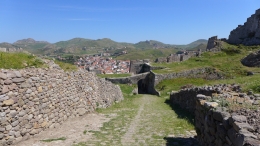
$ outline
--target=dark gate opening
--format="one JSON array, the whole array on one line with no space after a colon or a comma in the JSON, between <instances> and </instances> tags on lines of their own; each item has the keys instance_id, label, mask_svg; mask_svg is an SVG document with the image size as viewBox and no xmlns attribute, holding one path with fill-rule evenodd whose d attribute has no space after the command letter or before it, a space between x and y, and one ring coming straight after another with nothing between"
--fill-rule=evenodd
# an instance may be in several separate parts
<instances>
[{"instance_id":1,"label":"dark gate opening","mask_svg":"<svg viewBox=\"0 0 260 146\"><path fill-rule=\"evenodd\" d=\"M144 79L142 79L138 81L138 94L147 94L147 88L144 82Z\"/></svg>"}]
</instances>

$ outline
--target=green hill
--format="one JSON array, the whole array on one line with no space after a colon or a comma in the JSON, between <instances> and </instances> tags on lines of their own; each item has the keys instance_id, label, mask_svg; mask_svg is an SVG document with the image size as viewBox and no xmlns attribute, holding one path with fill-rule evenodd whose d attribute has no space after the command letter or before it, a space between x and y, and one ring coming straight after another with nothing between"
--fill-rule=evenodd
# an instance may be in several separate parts
<instances>
[{"instance_id":1,"label":"green hill","mask_svg":"<svg viewBox=\"0 0 260 146\"><path fill-rule=\"evenodd\" d=\"M136 48L141 49L152 49L167 48L174 48L174 47L173 45L165 44L161 42L153 40L148 41L148 40L146 41L142 41L135 44L134 45Z\"/></svg>"},{"instance_id":2,"label":"green hill","mask_svg":"<svg viewBox=\"0 0 260 146\"><path fill-rule=\"evenodd\" d=\"M65 55L69 54L73 55L96 54L100 54L101 52L105 52L113 54L115 53L119 53L127 50L128 54L118 57L119 58L124 58L129 59L133 58L138 59L143 59L147 57L151 59L158 57L163 57L167 56L172 53L176 52L176 45L165 44L161 42L153 40L141 41L135 44L131 43L119 42L114 41L108 38L94 40L82 38L75 38L68 40L64 41L60 41L56 43L49 43L45 41L37 41L31 38L19 40L12 44L4 43L0 43L0 47L8 47L13 46L20 47L29 52L34 54L43 55ZM205 44L205 40L201 39L186 45L180 45L184 48L195 49L204 47L200 44ZM155 49L161 49L159 50L153 50ZM167 50L160 50L165 49Z\"/></svg>"},{"instance_id":3,"label":"green hill","mask_svg":"<svg viewBox=\"0 0 260 146\"><path fill-rule=\"evenodd\" d=\"M202 47L202 45L208 46L207 45L207 43L208 41L204 39L200 39L198 40L197 40L188 44L184 45L173 45L176 47L180 49L182 49L195 50L192 48L198 48L199 46L203 48L205 47ZM204 48L206 49L206 47Z\"/></svg>"}]
</instances>

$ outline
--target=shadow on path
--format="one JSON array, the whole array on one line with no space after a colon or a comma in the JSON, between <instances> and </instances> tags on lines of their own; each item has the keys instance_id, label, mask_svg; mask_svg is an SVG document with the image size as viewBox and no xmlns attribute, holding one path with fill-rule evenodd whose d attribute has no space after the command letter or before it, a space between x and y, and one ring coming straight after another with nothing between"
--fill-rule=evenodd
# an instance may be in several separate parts
<instances>
[{"instance_id":1,"label":"shadow on path","mask_svg":"<svg viewBox=\"0 0 260 146\"><path fill-rule=\"evenodd\" d=\"M198 141L194 138L190 138L174 137L165 137L164 140L166 140L166 146L199 146Z\"/></svg>"},{"instance_id":2,"label":"shadow on path","mask_svg":"<svg viewBox=\"0 0 260 146\"><path fill-rule=\"evenodd\" d=\"M194 120L195 122L194 118L195 119L194 115L187 111L188 110L183 109L177 104L172 104L170 100L168 99L166 99L164 103L169 105L172 109L178 116L177 118L184 119L185 119L190 123L194 125L195 125Z\"/></svg>"}]
</instances>

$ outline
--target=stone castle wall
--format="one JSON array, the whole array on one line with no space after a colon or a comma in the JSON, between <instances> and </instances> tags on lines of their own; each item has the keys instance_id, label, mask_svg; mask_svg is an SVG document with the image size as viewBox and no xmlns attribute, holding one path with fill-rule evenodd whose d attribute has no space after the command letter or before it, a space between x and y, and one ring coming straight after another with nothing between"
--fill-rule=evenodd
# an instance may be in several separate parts
<instances>
[{"instance_id":1,"label":"stone castle wall","mask_svg":"<svg viewBox=\"0 0 260 146\"><path fill-rule=\"evenodd\" d=\"M149 63L149 60L131 60L130 63L130 67L129 72L135 74L143 73L142 71L141 73L144 64L147 63Z\"/></svg>"},{"instance_id":2,"label":"stone castle wall","mask_svg":"<svg viewBox=\"0 0 260 146\"><path fill-rule=\"evenodd\" d=\"M259 105L260 98L260 94L249 95L245 93L241 93L240 87L236 85L217 85L213 86L209 86L183 89L178 92L173 92L170 96L171 103L180 105L180 107L189 111L195 115L195 125L197 134L197 138L199 142L202 146L226 146L230 145L235 146L245 146L249 145L256 146L260 144L260 131L259 127L260 121L260 116L257 110L244 109L231 112L225 107L221 104L222 100L231 99L236 101L240 104L244 104ZM221 97L216 100L212 101L213 97Z\"/></svg>"},{"instance_id":3,"label":"stone castle wall","mask_svg":"<svg viewBox=\"0 0 260 146\"><path fill-rule=\"evenodd\" d=\"M22 52L23 50L23 49L19 47L20 48L1 48L0 46L0 52Z\"/></svg>"},{"instance_id":4,"label":"stone castle wall","mask_svg":"<svg viewBox=\"0 0 260 146\"><path fill-rule=\"evenodd\" d=\"M253 45L259 45L260 43L260 9L256 10L255 14L251 15L244 24L245 25L238 25L238 27L230 32L229 39L228 37L228 42L232 44L236 44Z\"/></svg>"},{"instance_id":5,"label":"stone castle wall","mask_svg":"<svg viewBox=\"0 0 260 146\"><path fill-rule=\"evenodd\" d=\"M53 65L48 68L33 68L18 70L0 70L0 145L9 145L15 142L28 139L30 137L46 129L57 127L69 118L77 117L92 112L97 108L104 108L110 106L113 102L122 100L123 96L121 92L120 87L97 77L94 73L82 71L67 73L60 69L55 65Z\"/></svg>"},{"instance_id":6,"label":"stone castle wall","mask_svg":"<svg viewBox=\"0 0 260 146\"><path fill-rule=\"evenodd\" d=\"M216 37L218 36L214 36L208 39L208 41L206 51L213 51L211 52L221 51L221 46L222 48L221 44L221 40Z\"/></svg>"},{"instance_id":7,"label":"stone castle wall","mask_svg":"<svg viewBox=\"0 0 260 146\"><path fill-rule=\"evenodd\" d=\"M160 74L156 74L151 71L147 73L140 74L128 77L116 78L107 78L105 79L113 83L120 84L137 84L138 86L138 90L142 90L143 91L138 93L144 93L148 94L157 95L159 96L160 94L157 90L156 92L155 86L163 80L167 79L171 79L183 77L200 78L202 78L210 80L219 79L223 79L224 77L223 75L215 71L214 69L205 67L207 68L202 68L194 69L176 73Z\"/></svg>"}]
</instances>

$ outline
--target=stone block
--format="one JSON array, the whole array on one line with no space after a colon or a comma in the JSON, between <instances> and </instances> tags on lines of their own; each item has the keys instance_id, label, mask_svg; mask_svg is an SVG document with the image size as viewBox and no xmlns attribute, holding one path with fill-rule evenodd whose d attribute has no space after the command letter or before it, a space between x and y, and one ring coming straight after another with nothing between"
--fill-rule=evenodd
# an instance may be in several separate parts
<instances>
[{"instance_id":1,"label":"stone block","mask_svg":"<svg viewBox=\"0 0 260 146\"><path fill-rule=\"evenodd\" d=\"M4 81L5 86L6 85L9 85L13 83L10 79L8 79Z\"/></svg>"},{"instance_id":2,"label":"stone block","mask_svg":"<svg viewBox=\"0 0 260 146\"><path fill-rule=\"evenodd\" d=\"M233 123L233 127L238 133L241 129L245 129L252 132L255 131L254 128L247 123L243 123L235 122Z\"/></svg>"},{"instance_id":3,"label":"stone block","mask_svg":"<svg viewBox=\"0 0 260 146\"><path fill-rule=\"evenodd\" d=\"M15 76L19 78L22 77L21 73L18 71L14 71L14 74L17 75Z\"/></svg>"},{"instance_id":4,"label":"stone block","mask_svg":"<svg viewBox=\"0 0 260 146\"><path fill-rule=\"evenodd\" d=\"M22 78L14 78L13 77L12 82L17 83L24 82L25 80L25 79L21 77Z\"/></svg>"},{"instance_id":5,"label":"stone block","mask_svg":"<svg viewBox=\"0 0 260 146\"><path fill-rule=\"evenodd\" d=\"M13 99L9 99L4 101L3 100L3 105L10 106L14 104L14 100Z\"/></svg>"},{"instance_id":6,"label":"stone block","mask_svg":"<svg viewBox=\"0 0 260 146\"><path fill-rule=\"evenodd\" d=\"M216 108L218 105L218 103L216 102L205 102L204 105L206 108Z\"/></svg>"},{"instance_id":7,"label":"stone block","mask_svg":"<svg viewBox=\"0 0 260 146\"><path fill-rule=\"evenodd\" d=\"M241 115L233 115L231 119L234 123L235 122L246 123L247 122L247 118L245 116ZM231 125L233 124L231 123L230 123Z\"/></svg>"},{"instance_id":8,"label":"stone block","mask_svg":"<svg viewBox=\"0 0 260 146\"><path fill-rule=\"evenodd\" d=\"M238 133L232 128L228 130L228 137L234 146L243 146L244 141L245 139L244 135Z\"/></svg>"},{"instance_id":9,"label":"stone block","mask_svg":"<svg viewBox=\"0 0 260 146\"><path fill-rule=\"evenodd\" d=\"M8 79L7 78L6 74L2 73L0 73L0 78L6 80L4 79Z\"/></svg>"},{"instance_id":10,"label":"stone block","mask_svg":"<svg viewBox=\"0 0 260 146\"><path fill-rule=\"evenodd\" d=\"M228 112L218 111L219 110L213 112L213 118L218 121L221 122L222 122L224 118L226 118L230 117L230 114Z\"/></svg>"},{"instance_id":11,"label":"stone block","mask_svg":"<svg viewBox=\"0 0 260 146\"><path fill-rule=\"evenodd\" d=\"M2 94L4 94L10 91L7 85L4 85L2 89Z\"/></svg>"}]
</instances>

